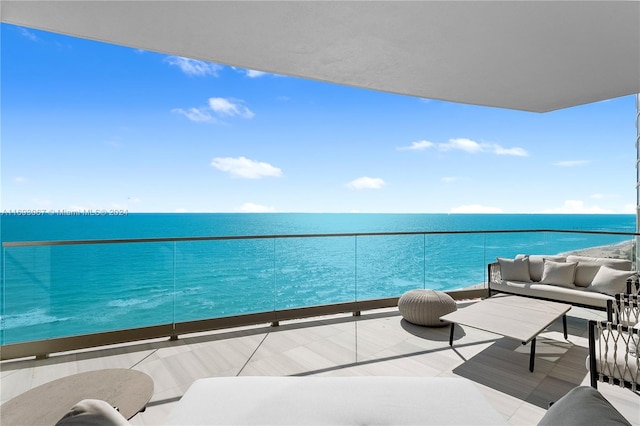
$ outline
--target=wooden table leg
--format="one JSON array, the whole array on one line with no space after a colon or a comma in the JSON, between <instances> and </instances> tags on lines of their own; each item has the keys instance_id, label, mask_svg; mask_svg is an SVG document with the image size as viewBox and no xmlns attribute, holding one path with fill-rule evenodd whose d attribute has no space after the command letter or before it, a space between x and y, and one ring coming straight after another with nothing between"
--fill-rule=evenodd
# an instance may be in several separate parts
<instances>
[{"instance_id":1,"label":"wooden table leg","mask_svg":"<svg viewBox=\"0 0 640 426\"><path fill-rule=\"evenodd\" d=\"M566 341L568 337L567 328L567 323L566 314L562 316L563 326L564 338Z\"/></svg>"}]
</instances>

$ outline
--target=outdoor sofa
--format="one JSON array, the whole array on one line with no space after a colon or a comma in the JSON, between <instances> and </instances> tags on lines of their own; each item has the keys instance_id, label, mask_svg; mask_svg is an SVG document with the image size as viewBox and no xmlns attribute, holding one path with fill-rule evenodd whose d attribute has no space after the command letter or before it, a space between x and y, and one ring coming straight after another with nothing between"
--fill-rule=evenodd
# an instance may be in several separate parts
<instances>
[{"instance_id":1,"label":"outdoor sofa","mask_svg":"<svg viewBox=\"0 0 640 426\"><path fill-rule=\"evenodd\" d=\"M488 284L489 296L495 293L505 293L567 303L578 306L602 310L607 310L607 305L614 302L615 294L622 293L638 294L639 287L638 272L632 270L632 262L628 260L570 255L565 256L555 255L527 255L521 254L513 258L497 258L498 261L488 264Z\"/></svg>"},{"instance_id":2,"label":"outdoor sofa","mask_svg":"<svg viewBox=\"0 0 640 426\"><path fill-rule=\"evenodd\" d=\"M464 378L424 377L218 377L196 380L186 392L171 413L168 421L169 425L359 425L366 424L389 425L484 425L507 425L507 420L493 408L472 382ZM582 426L588 424L631 425L597 390L591 387L580 386L573 389L549 407L537 425ZM82 400L55 426L125 426L131 424L104 400Z\"/></svg>"}]
</instances>

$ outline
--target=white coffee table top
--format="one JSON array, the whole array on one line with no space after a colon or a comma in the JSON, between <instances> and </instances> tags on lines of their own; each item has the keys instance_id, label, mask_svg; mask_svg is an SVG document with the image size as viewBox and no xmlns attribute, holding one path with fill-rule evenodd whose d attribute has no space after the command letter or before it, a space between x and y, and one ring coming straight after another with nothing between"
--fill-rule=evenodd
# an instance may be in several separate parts
<instances>
[{"instance_id":1,"label":"white coffee table top","mask_svg":"<svg viewBox=\"0 0 640 426\"><path fill-rule=\"evenodd\" d=\"M483 300L443 316L441 319L454 323L468 326L518 340L524 343L529 342L556 320L565 314L571 309L571 305L567 304L509 295L498 295Z\"/></svg>"}]
</instances>

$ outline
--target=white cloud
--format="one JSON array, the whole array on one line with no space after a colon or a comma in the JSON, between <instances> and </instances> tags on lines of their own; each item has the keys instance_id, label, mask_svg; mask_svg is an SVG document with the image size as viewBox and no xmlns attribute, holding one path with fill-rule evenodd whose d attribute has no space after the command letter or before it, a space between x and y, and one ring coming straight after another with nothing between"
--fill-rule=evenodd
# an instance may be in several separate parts
<instances>
[{"instance_id":1,"label":"white cloud","mask_svg":"<svg viewBox=\"0 0 640 426\"><path fill-rule=\"evenodd\" d=\"M256 213L271 212L275 212L276 210L274 207L270 206L266 206L247 202L242 205L238 210L241 212L248 213Z\"/></svg>"},{"instance_id":2,"label":"white cloud","mask_svg":"<svg viewBox=\"0 0 640 426\"><path fill-rule=\"evenodd\" d=\"M246 72L247 77L252 78L256 78L261 77L265 75L267 75L267 73L265 72L255 70L247 69Z\"/></svg>"},{"instance_id":3,"label":"white cloud","mask_svg":"<svg viewBox=\"0 0 640 426\"><path fill-rule=\"evenodd\" d=\"M52 206L53 204L52 200L46 199L39 199L35 198L37 199L32 199L33 204L42 208L48 208Z\"/></svg>"},{"instance_id":4,"label":"white cloud","mask_svg":"<svg viewBox=\"0 0 640 426\"><path fill-rule=\"evenodd\" d=\"M450 212L453 213L503 213L502 209L495 207L481 205L477 204L471 205L464 205L452 208Z\"/></svg>"},{"instance_id":5,"label":"white cloud","mask_svg":"<svg viewBox=\"0 0 640 426\"><path fill-rule=\"evenodd\" d=\"M24 28L20 28L20 32L22 36L30 40L35 42L39 41L39 38L32 32Z\"/></svg>"},{"instance_id":6,"label":"white cloud","mask_svg":"<svg viewBox=\"0 0 640 426\"><path fill-rule=\"evenodd\" d=\"M453 151L461 151L473 154L485 152L492 153L496 155L527 156L530 154L524 149L519 147L505 148L498 144L490 143L479 143L467 138L453 138L445 143L434 143L426 140L415 142L408 146L398 148L398 150L425 150L430 148L434 148L442 152Z\"/></svg>"},{"instance_id":7,"label":"white cloud","mask_svg":"<svg viewBox=\"0 0 640 426\"><path fill-rule=\"evenodd\" d=\"M13 178L14 183L18 184L22 184L27 182L28 180L27 178L20 176Z\"/></svg>"},{"instance_id":8,"label":"white cloud","mask_svg":"<svg viewBox=\"0 0 640 426\"><path fill-rule=\"evenodd\" d=\"M238 117L249 119L254 117L255 115L249 108L243 105L243 101L218 97L213 97L208 100L208 105L203 107L194 107L186 110L181 108L176 108L171 111L174 113L181 114L190 120L196 122L202 122L206 123L219 122L214 115L221 118Z\"/></svg>"},{"instance_id":9,"label":"white cloud","mask_svg":"<svg viewBox=\"0 0 640 426\"><path fill-rule=\"evenodd\" d=\"M231 99L221 98L218 97L214 98L209 98L209 106L213 111L219 115L231 117L235 116L239 116L245 118L251 118L255 115L250 109L243 105L242 106L242 101Z\"/></svg>"},{"instance_id":10,"label":"white cloud","mask_svg":"<svg viewBox=\"0 0 640 426\"><path fill-rule=\"evenodd\" d=\"M585 165L589 164L589 161L585 160L569 160L565 161L560 161L553 163L554 166L563 167L572 167Z\"/></svg>"},{"instance_id":11,"label":"white cloud","mask_svg":"<svg viewBox=\"0 0 640 426\"><path fill-rule=\"evenodd\" d=\"M199 108L192 108L185 110L180 108L172 109L172 112L180 114L184 116L190 120L196 122L214 122L215 118L209 113L207 109Z\"/></svg>"},{"instance_id":12,"label":"white cloud","mask_svg":"<svg viewBox=\"0 0 640 426\"><path fill-rule=\"evenodd\" d=\"M566 200L562 207L552 209L544 210L543 213L551 213L574 214L610 214L614 212L612 210L604 209L598 206L593 206L589 207L585 206L584 201L580 200Z\"/></svg>"},{"instance_id":13,"label":"white cloud","mask_svg":"<svg viewBox=\"0 0 640 426\"><path fill-rule=\"evenodd\" d=\"M459 150L464 151L470 153L475 153L483 151L482 145L472 140L464 138L454 138L456 139L451 139L446 143L437 144L440 151Z\"/></svg>"},{"instance_id":14,"label":"white cloud","mask_svg":"<svg viewBox=\"0 0 640 426\"><path fill-rule=\"evenodd\" d=\"M636 204L632 203L631 203L623 206L623 211L620 213L627 214L636 214Z\"/></svg>"},{"instance_id":15,"label":"white cloud","mask_svg":"<svg viewBox=\"0 0 640 426\"><path fill-rule=\"evenodd\" d=\"M590 196L590 198L595 199L609 199L620 198L620 195L618 194L611 194L595 193Z\"/></svg>"},{"instance_id":16,"label":"white cloud","mask_svg":"<svg viewBox=\"0 0 640 426\"><path fill-rule=\"evenodd\" d=\"M447 183L452 183L456 181L459 181L460 179L459 177L451 176L446 176L448 177L443 177L442 176L441 181Z\"/></svg>"},{"instance_id":17,"label":"white cloud","mask_svg":"<svg viewBox=\"0 0 640 426\"><path fill-rule=\"evenodd\" d=\"M496 144L494 145L493 146L493 151L496 155L500 155L523 156L529 156L528 152L524 149L519 147L509 148L504 148Z\"/></svg>"},{"instance_id":18,"label":"white cloud","mask_svg":"<svg viewBox=\"0 0 640 426\"><path fill-rule=\"evenodd\" d=\"M424 140L422 141L418 141L412 142L410 146L406 146L397 148L399 150L424 150L432 147L435 145L434 143L429 141Z\"/></svg>"},{"instance_id":19,"label":"white cloud","mask_svg":"<svg viewBox=\"0 0 640 426\"><path fill-rule=\"evenodd\" d=\"M242 156L237 158L225 157L227 158L214 158L210 165L217 169L228 173L235 177L238 177L252 179L259 179L263 177L278 177L282 176L282 172L280 168L275 167L268 163L251 160Z\"/></svg>"},{"instance_id":20,"label":"white cloud","mask_svg":"<svg viewBox=\"0 0 640 426\"><path fill-rule=\"evenodd\" d=\"M209 75L217 77L219 69L223 68L219 65L198 60L175 56L171 56L165 59L169 64L180 68L182 72L190 76L205 76Z\"/></svg>"},{"instance_id":21,"label":"white cloud","mask_svg":"<svg viewBox=\"0 0 640 426\"><path fill-rule=\"evenodd\" d=\"M237 67L231 67L233 70L250 78L258 78L269 74L269 73L261 71L256 70Z\"/></svg>"},{"instance_id":22,"label":"white cloud","mask_svg":"<svg viewBox=\"0 0 640 426\"><path fill-rule=\"evenodd\" d=\"M356 190L367 189L380 189L386 184L383 179L379 178L364 177L360 177L346 184L348 188Z\"/></svg>"}]
</instances>

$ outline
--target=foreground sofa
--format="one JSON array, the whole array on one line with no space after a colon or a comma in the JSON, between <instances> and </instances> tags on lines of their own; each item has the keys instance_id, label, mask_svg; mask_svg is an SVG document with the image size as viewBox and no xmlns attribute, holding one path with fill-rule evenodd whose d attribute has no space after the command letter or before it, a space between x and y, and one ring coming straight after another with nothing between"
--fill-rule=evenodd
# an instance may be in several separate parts
<instances>
[{"instance_id":1,"label":"foreground sofa","mask_svg":"<svg viewBox=\"0 0 640 426\"><path fill-rule=\"evenodd\" d=\"M507 425L507 421L488 402L472 382L464 378L423 377L219 377L196 380L175 407L169 418L170 425L360 425L365 424L388 425ZM537 425L547 426L620 425L631 425L595 388L580 386L570 391L551 406ZM98 400L83 400L78 403L56 426L123 426L131 424L106 402Z\"/></svg>"},{"instance_id":2,"label":"foreground sofa","mask_svg":"<svg viewBox=\"0 0 640 426\"><path fill-rule=\"evenodd\" d=\"M615 294L622 293L638 293L638 273L631 270L633 262L623 259L602 258L571 255L566 256L550 255L521 255L511 258L499 258L488 266L488 281L489 295L496 293L505 293L561 302L606 311L608 303L613 303Z\"/></svg>"},{"instance_id":3,"label":"foreground sofa","mask_svg":"<svg viewBox=\"0 0 640 426\"><path fill-rule=\"evenodd\" d=\"M365 424L394 425L507 425L507 420L494 409L471 381L463 378L421 377L388 377L376 376L354 377L314 377L219 377L196 380L188 389L169 417L169 425L361 425Z\"/></svg>"}]
</instances>

